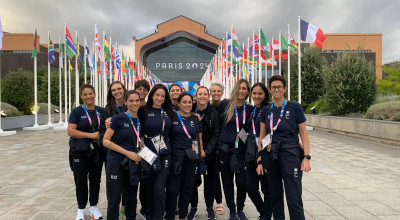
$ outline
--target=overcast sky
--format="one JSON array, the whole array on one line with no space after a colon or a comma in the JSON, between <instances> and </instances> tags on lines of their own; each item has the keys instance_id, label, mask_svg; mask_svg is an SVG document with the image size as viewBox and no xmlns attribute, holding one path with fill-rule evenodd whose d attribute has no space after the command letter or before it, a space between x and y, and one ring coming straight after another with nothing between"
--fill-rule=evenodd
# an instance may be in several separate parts
<instances>
[{"instance_id":1,"label":"overcast sky","mask_svg":"<svg viewBox=\"0 0 400 220\"><path fill-rule=\"evenodd\" d=\"M83 45L83 37L86 36L90 45L94 37L94 24L97 24L101 38L102 31L106 31L106 35L123 47L125 52L133 56L133 35L138 36L148 31L155 29L156 25L179 15L183 15L200 23L205 24L207 29L223 34L230 29L230 25L233 24L240 41L246 41L253 31L257 31L260 23L268 39L278 36L279 29L285 34L287 30L287 24L291 24L291 31L297 42L297 16L301 16L305 20L320 28L326 33L383 33L383 63L400 59L400 0L257 0L240 0L236 1L218 0L161 0L157 1L147 0L70 0L66 1L48 0L0 0L0 13L3 31L19 33L32 33L35 25L41 38L41 43L46 43L47 31L51 32L52 40L58 43L58 37L63 36L63 24L66 23L74 39L76 30L81 43Z\"/></svg>"}]
</instances>

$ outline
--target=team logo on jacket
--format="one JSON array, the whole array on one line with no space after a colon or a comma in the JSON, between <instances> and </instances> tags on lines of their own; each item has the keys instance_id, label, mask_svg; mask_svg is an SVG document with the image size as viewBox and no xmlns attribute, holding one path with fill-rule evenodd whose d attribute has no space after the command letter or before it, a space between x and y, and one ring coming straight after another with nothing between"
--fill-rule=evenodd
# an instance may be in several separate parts
<instances>
[{"instance_id":1,"label":"team logo on jacket","mask_svg":"<svg viewBox=\"0 0 400 220\"><path fill-rule=\"evenodd\" d=\"M84 116L81 116L81 119L86 119L87 118L85 114Z\"/></svg>"},{"instance_id":2,"label":"team logo on jacket","mask_svg":"<svg viewBox=\"0 0 400 220\"><path fill-rule=\"evenodd\" d=\"M154 117L154 113L150 113L149 112L148 117Z\"/></svg>"},{"instance_id":3,"label":"team logo on jacket","mask_svg":"<svg viewBox=\"0 0 400 220\"><path fill-rule=\"evenodd\" d=\"M290 118L290 111L286 111L285 118L288 119Z\"/></svg>"},{"instance_id":4,"label":"team logo on jacket","mask_svg":"<svg viewBox=\"0 0 400 220\"><path fill-rule=\"evenodd\" d=\"M294 177L297 178L298 178L298 168L294 168Z\"/></svg>"},{"instance_id":5,"label":"team logo on jacket","mask_svg":"<svg viewBox=\"0 0 400 220\"><path fill-rule=\"evenodd\" d=\"M111 179L117 180L116 179L119 177L116 175L111 175Z\"/></svg>"},{"instance_id":6,"label":"team logo on jacket","mask_svg":"<svg viewBox=\"0 0 400 220\"><path fill-rule=\"evenodd\" d=\"M194 123L195 122L191 121L190 122L191 127L194 127Z\"/></svg>"},{"instance_id":7,"label":"team logo on jacket","mask_svg":"<svg viewBox=\"0 0 400 220\"><path fill-rule=\"evenodd\" d=\"M128 123L124 123L124 127L129 127L129 124Z\"/></svg>"},{"instance_id":8,"label":"team logo on jacket","mask_svg":"<svg viewBox=\"0 0 400 220\"><path fill-rule=\"evenodd\" d=\"M179 122L176 121L172 122L172 124L177 125L178 123Z\"/></svg>"}]
</instances>

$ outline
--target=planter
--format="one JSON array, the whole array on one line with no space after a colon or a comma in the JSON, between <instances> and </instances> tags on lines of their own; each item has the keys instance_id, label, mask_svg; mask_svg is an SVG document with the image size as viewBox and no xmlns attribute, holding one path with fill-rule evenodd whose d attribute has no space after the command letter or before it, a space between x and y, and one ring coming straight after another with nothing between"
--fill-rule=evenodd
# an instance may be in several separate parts
<instances>
[{"instance_id":1,"label":"planter","mask_svg":"<svg viewBox=\"0 0 400 220\"><path fill-rule=\"evenodd\" d=\"M26 116L9 117L5 118L1 118L1 129L6 130L19 128L28 127L34 125L35 121L35 116L33 115L24 115ZM38 124L44 124L45 122L45 118L48 116L44 114L39 114L38 117Z\"/></svg>"},{"instance_id":2,"label":"planter","mask_svg":"<svg viewBox=\"0 0 400 220\"><path fill-rule=\"evenodd\" d=\"M306 114L307 122L305 123L309 126L317 127L345 132L375 137L387 139L392 140L400 141L400 122L384 121L359 118L350 118L344 117L328 116L314 115Z\"/></svg>"}]
</instances>

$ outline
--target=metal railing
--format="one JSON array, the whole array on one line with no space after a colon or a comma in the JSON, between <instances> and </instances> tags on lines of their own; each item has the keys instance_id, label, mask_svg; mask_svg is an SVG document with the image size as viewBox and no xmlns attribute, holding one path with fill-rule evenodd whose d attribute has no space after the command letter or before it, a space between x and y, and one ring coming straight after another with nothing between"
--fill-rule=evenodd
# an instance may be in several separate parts
<instances>
[{"instance_id":1,"label":"metal railing","mask_svg":"<svg viewBox=\"0 0 400 220\"><path fill-rule=\"evenodd\" d=\"M145 38L149 36L158 32L158 29L155 29L151 30L140 35L136 37L136 40L140 40Z\"/></svg>"}]
</instances>

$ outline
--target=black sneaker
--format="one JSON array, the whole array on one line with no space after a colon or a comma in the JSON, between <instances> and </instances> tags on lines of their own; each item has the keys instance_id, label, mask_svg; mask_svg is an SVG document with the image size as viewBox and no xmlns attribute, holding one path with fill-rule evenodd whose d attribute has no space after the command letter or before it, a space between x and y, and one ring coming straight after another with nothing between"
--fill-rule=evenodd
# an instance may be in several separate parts
<instances>
[{"instance_id":1,"label":"black sneaker","mask_svg":"<svg viewBox=\"0 0 400 220\"><path fill-rule=\"evenodd\" d=\"M232 213L231 211L230 215L229 220L238 220L238 218L236 214L237 213Z\"/></svg>"},{"instance_id":2,"label":"black sneaker","mask_svg":"<svg viewBox=\"0 0 400 220\"><path fill-rule=\"evenodd\" d=\"M137 211L137 215L142 219L145 220L149 219L147 213L147 212L142 209L140 209L138 213Z\"/></svg>"},{"instance_id":3,"label":"black sneaker","mask_svg":"<svg viewBox=\"0 0 400 220\"><path fill-rule=\"evenodd\" d=\"M214 220L215 218L215 214L213 208L207 208L206 211L206 216L208 220Z\"/></svg>"},{"instance_id":4,"label":"black sneaker","mask_svg":"<svg viewBox=\"0 0 400 220\"><path fill-rule=\"evenodd\" d=\"M188 215L187 214L187 219L190 220L194 220L198 213L197 212L197 207L192 207Z\"/></svg>"},{"instance_id":5,"label":"black sneaker","mask_svg":"<svg viewBox=\"0 0 400 220\"><path fill-rule=\"evenodd\" d=\"M239 219L242 220L248 220L248 219L245 214L243 210L241 212L240 210L237 214Z\"/></svg>"}]
</instances>

